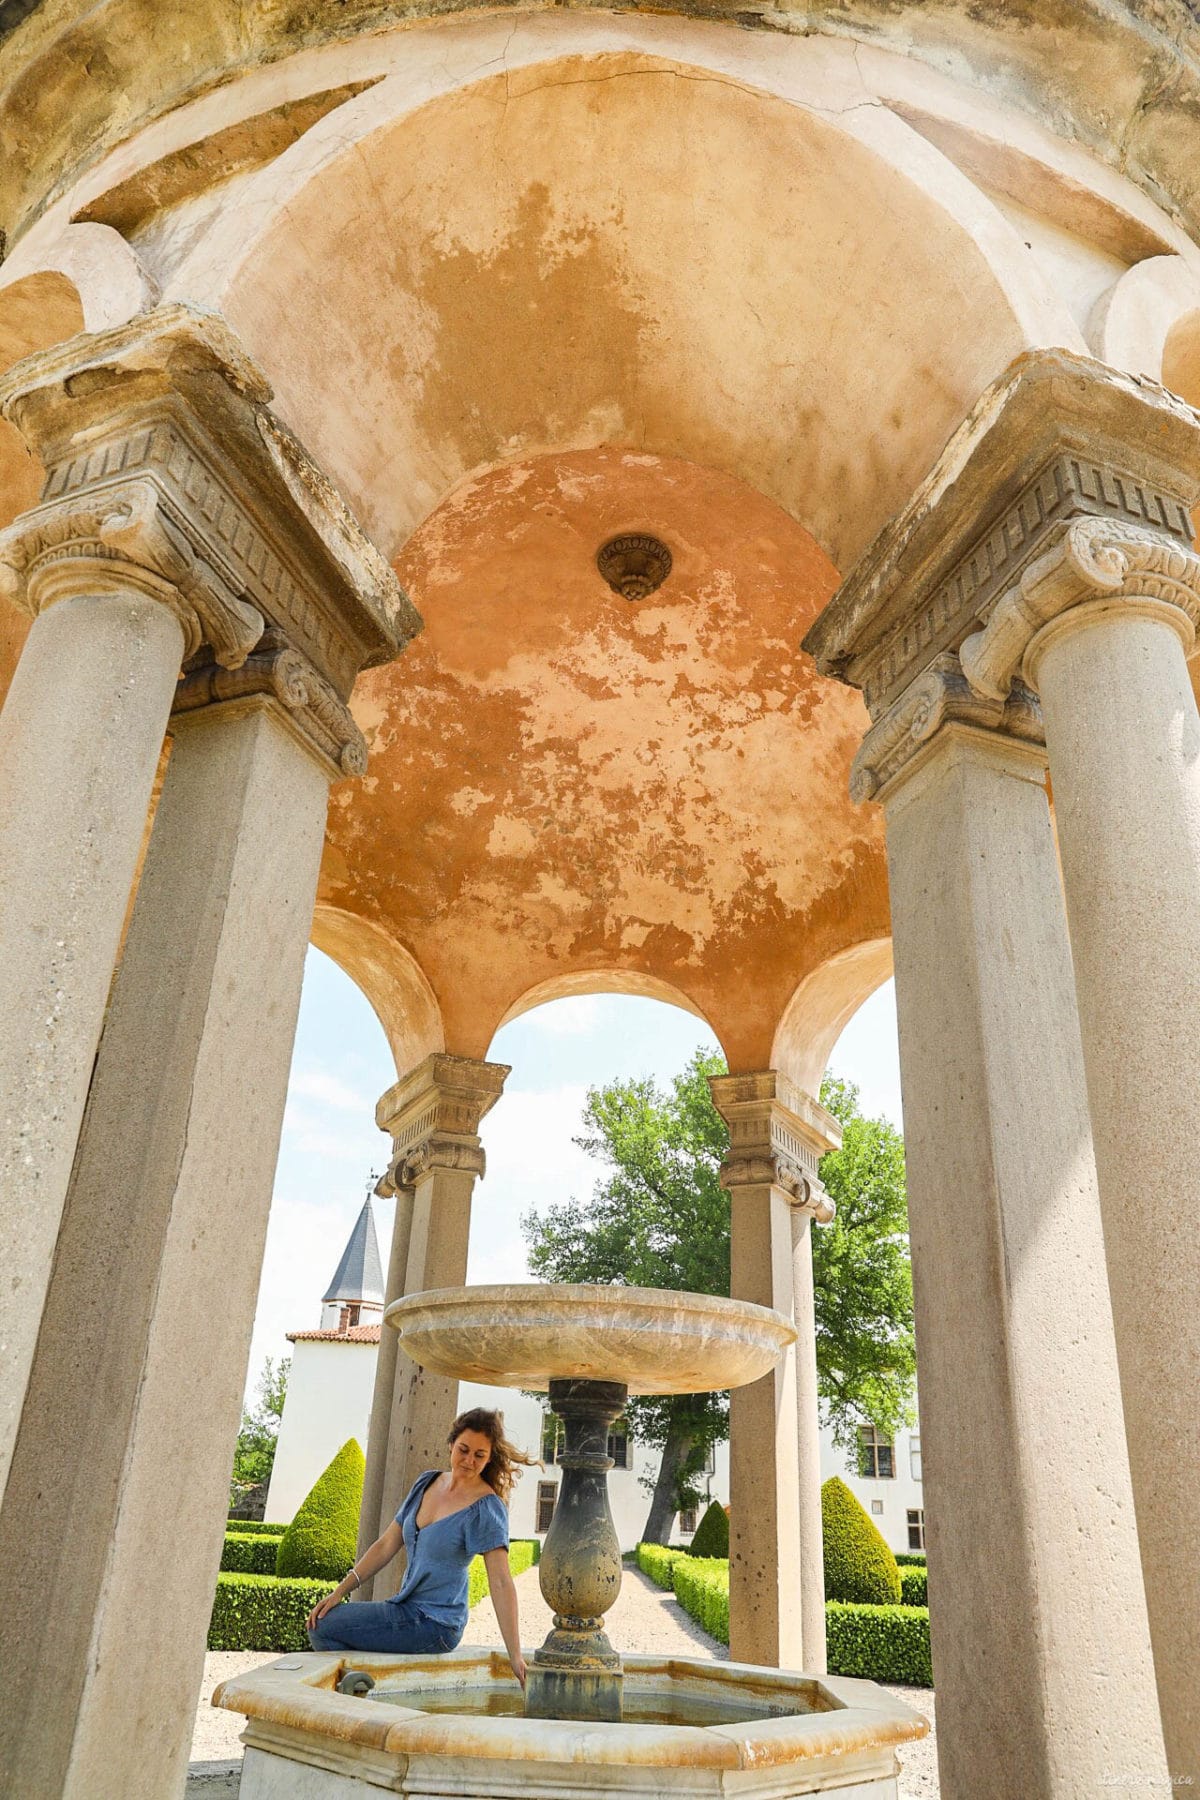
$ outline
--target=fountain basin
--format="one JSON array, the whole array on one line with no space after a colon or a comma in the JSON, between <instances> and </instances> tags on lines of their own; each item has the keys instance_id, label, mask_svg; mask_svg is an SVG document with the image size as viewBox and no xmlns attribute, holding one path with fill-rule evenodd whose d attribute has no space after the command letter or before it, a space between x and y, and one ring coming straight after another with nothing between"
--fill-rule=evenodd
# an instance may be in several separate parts
<instances>
[{"instance_id":1,"label":"fountain basin","mask_svg":"<svg viewBox=\"0 0 1200 1800\"><path fill-rule=\"evenodd\" d=\"M741 1800L788 1800L833 1790L848 1800L896 1800L896 1746L926 1735L928 1722L871 1682L672 1657L628 1656L624 1662L629 1710L695 1720L709 1710L717 1721L752 1707L761 1716L732 1722L607 1724L497 1716L490 1708L519 1705L519 1690L503 1653L471 1648L435 1657L304 1654L289 1657L220 1685L212 1703L247 1716L241 1800L361 1800L378 1790L450 1800L599 1800L603 1796L736 1796ZM335 1691L347 1668L366 1670L381 1697L354 1698Z\"/></svg>"},{"instance_id":2,"label":"fountain basin","mask_svg":"<svg viewBox=\"0 0 1200 1800\"><path fill-rule=\"evenodd\" d=\"M770 1309L735 1300L676 1291L587 1284L509 1284L426 1291L400 1298L385 1309L385 1320L399 1332L402 1347L423 1366L449 1377L503 1387L545 1389L553 1378L567 1377L621 1383L633 1394L699 1393L744 1385L768 1373L795 1338L795 1328Z\"/></svg>"}]
</instances>

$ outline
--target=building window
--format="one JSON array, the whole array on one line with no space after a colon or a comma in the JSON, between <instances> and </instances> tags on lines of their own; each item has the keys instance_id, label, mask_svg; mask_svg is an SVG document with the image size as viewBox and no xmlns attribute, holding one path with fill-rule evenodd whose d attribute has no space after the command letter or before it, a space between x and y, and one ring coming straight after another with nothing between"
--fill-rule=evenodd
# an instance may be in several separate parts
<instances>
[{"instance_id":1,"label":"building window","mask_svg":"<svg viewBox=\"0 0 1200 1800\"><path fill-rule=\"evenodd\" d=\"M556 1415L548 1411L543 1414L541 1453L541 1459L545 1465L556 1466L565 1444L565 1429L563 1423Z\"/></svg>"},{"instance_id":2,"label":"building window","mask_svg":"<svg viewBox=\"0 0 1200 1800\"><path fill-rule=\"evenodd\" d=\"M882 1499L872 1499L871 1504L871 1511L873 1515L882 1516L884 1509L884 1505Z\"/></svg>"},{"instance_id":3,"label":"building window","mask_svg":"<svg viewBox=\"0 0 1200 1800\"><path fill-rule=\"evenodd\" d=\"M680 1510L679 1518L679 1528L681 1535L688 1536L694 1535L697 1528L697 1510L694 1506Z\"/></svg>"},{"instance_id":4,"label":"building window","mask_svg":"<svg viewBox=\"0 0 1200 1800\"><path fill-rule=\"evenodd\" d=\"M549 1528L554 1514L557 1495L557 1482L544 1482L537 1483L537 1502L535 1531L539 1534L545 1533Z\"/></svg>"},{"instance_id":5,"label":"building window","mask_svg":"<svg viewBox=\"0 0 1200 1800\"><path fill-rule=\"evenodd\" d=\"M917 1482L922 1482L922 1467L920 1435L915 1432L910 1435L910 1468L912 1479Z\"/></svg>"},{"instance_id":6,"label":"building window","mask_svg":"<svg viewBox=\"0 0 1200 1800\"><path fill-rule=\"evenodd\" d=\"M923 1509L908 1509L907 1514L908 1536L908 1546L910 1551L923 1551L925 1547L924 1526L924 1514Z\"/></svg>"},{"instance_id":7,"label":"building window","mask_svg":"<svg viewBox=\"0 0 1200 1800\"><path fill-rule=\"evenodd\" d=\"M627 1429L623 1421L617 1421L609 1432L607 1440L607 1454L612 1460L615 1468L623 1470L629 1468L629 1445Z\"/></svg>"},{"instance_id":8,"label":"building window","mask_svg":"<svg viewBox=\"0 0 1200 1800\"><path fill-rule=\"evenodd\" d=\"M859 1426L858 1461L858 1474L860 1478L869 1479L895 1478L894 1448L892 1438L879 1432L873 1425Z\"/></svg>"}]
</instances>

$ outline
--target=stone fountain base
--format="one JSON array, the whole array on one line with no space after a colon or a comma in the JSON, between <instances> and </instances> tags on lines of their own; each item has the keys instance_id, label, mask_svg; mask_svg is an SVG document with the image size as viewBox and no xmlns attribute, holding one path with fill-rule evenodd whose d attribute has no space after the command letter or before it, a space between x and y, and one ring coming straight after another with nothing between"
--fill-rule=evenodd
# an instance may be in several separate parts
<instances>
[{"instance_id":1,"label":"stone fountain base","mask_svg":"<svg viewBox=\"0 0 1200 1800\"><path fill-rule=\"evenodd\" d=\"M446 1800L596 1800L609 1796L737 1796L739 1800L789 1800L832 1791L846 1800L896 1800L896 1746L926 1734L927 1721L870 1682L687 1659L629 1656L624 1662L627 1723L617 1724L531 1719L520 1716L521 1695L502 1653L462 1648L438 1657L295 1655L226 1682L215 1693L213 1703L247 1715L241 1800L362 1800L379 1791ZM347 1667L364 1669L394 1701L344 1696L335 1689ZM715 1721L752 1709L760 1716L737 1723L634 1723L629 1717L637 1712Z\"/></svg>"}]
</instances>

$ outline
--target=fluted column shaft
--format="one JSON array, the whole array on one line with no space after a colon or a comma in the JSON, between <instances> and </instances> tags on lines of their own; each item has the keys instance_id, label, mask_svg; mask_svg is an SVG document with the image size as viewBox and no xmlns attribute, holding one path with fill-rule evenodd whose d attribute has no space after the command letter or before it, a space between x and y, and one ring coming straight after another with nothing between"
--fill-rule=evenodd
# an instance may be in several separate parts
<instances>
[{"instance_id":1,"label":"fluted column shaft","mask_svg":"<svg viewBox=\"0 0 1200 1800\"><path fill-rule=\"evenodd\" d=\"M509 1066L435 1052L380 1098L376 1122L393 1137L393 1157L381 1187L397 1193L397 1208L385 1301L429 1289L460 1286L465 1283L473 1190L486 1165L478 1133L480 1122L502 1092ZM419 1473L445 1464L447 1435L457 1409L457 1382L420 1367L398 1350L396 1334L384 1326L373 1399L358 1547L365 1548L390 1522ZM371 1598L395 1591L397 1570L393 1565L372 1585Z\"/></svg>"},{"instance_id":2,"label":"fluted column shaft","mask_svg":"<svg viewBox=\"0 0 1200 1800\"><path fill-rule=\"evenodd\" d=\"M730 1127L731 1146L720 1176L731 1203L731 1295L794 1316L799 1338L770 1374L730 1394L730 1648L735 1660L785 1668L824 1669L825 1652L819 1457L811 1264L797 1287L794 1214L830 1218L833 1209L816 1176L820 1154L841 1142L837 1121L776 1071L712 1078L713 1101Z\"/></svg>"}]
</instances>

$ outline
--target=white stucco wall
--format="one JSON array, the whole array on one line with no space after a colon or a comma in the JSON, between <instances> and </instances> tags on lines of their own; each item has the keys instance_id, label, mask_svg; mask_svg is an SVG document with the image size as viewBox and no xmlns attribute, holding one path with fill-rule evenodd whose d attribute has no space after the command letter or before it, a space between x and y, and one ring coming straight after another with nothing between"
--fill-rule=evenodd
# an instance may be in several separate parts
<instances>
[{"instance_id":1,"label":"white stucco wall","mask_svg":"<svg viewBox=\"0 0 1200 1800\"><path fill-rule=\"evenodd\" d=\"M376 1345L362 1342L301 1340L294 1343L291 1370L267 1500L266 1519L287 1524L321 1473L348 1438L356 1437L365 1452L377 1353Z\"/></svg>"},{"instance_id":2,"label":"white stucco wall","mask_svg":"<svg viewBox=\"0 0 1200 1800\"><path fill-rule=\"evenodd\" d=\"M377 1349L374 1344L300 1340L293 1346L293 1363L268 1498L267 1518L287 1523L336 1451L352 1435L366 1448ZM855 1493L893 1550L909 1549L907 1512L923 1508L922 1483L914 1476L916 1432L896 1434L893 1478L865 1479L858 1475L855 1456L835 1446L830 1429L822 1430L822 1480L838 1474ZM641 1537L651 1498L639 1477L655 1473L656 1457L642 1446L630 1444L630 1468L612 1470L609 1479L610 1504L622 1549L632 1548ZM539 1455L544 1403L517 1392L463 1382L459 1390L459 1410L481 1405L503 1411L509 1438L528 1453ZM536 1536L538 1483L561 1481L560 1469L526 1469L517 1484L509 1512L513 1537ZM705 1480L710 1498L725 1504L729 1494L729 1446L717 1446L714 1473ZM676 1519L673 1541L686 1543Z\"/></svg>"}]
</instances>

